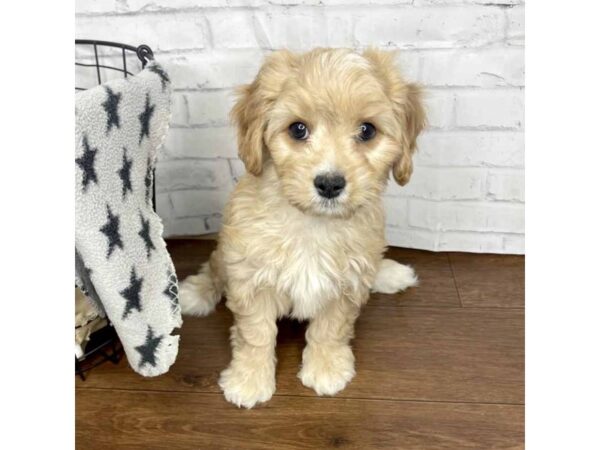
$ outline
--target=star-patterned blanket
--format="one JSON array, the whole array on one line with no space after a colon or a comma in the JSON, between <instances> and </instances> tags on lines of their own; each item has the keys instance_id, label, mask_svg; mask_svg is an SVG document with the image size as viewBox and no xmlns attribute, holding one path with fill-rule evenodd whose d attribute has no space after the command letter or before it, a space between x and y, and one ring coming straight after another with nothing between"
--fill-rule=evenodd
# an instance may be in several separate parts
<instances>
[{"instance_id":1,"label":"star-patterned blanket","mask_svg":"<svg viewBox=\"0 0 600 450\"><path fill-rule=\"evenodd\" d=\"M136 76L109 82L76 95L75 169L76 225L76 283L94 304L102 315L106 314L116 329L132 369L145 376L155 376L166 372L176 359L179 337L171 333L182 324L175 271L162 237L163 225L152 207L153 170L158 150L166 134L170 117L170 79L158 63L152 62Z\"/></svg>"}]
</instances>

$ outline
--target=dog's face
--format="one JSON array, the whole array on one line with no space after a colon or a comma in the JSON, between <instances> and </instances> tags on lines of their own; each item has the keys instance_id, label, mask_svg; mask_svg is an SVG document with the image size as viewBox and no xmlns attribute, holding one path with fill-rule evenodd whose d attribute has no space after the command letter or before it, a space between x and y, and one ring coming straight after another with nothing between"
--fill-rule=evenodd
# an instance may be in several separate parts
<instances>
[{"instance_id":1,"label":"dog's face","mask_svg":"<svg viewBox=\"0 0 600 450\"><path fill-rule=\"evenodd\" d=\"M265 163L271 159L280 181L279 188L289 203L308 214L347 217L363 206L377 200L385 188L390 170L399 184L406 185L412 172L412 160L417 136L424 126L425 118L418 87L404 81L394 66L392 54L373 50L360 54L344 49L318 49L302 55L296 55L286 51L276 52L268 58L253 83L242 88L240 97L232 112L232 116L238 127L239 154L249 172L259 177Z\"/></svg>"}]
</instances>

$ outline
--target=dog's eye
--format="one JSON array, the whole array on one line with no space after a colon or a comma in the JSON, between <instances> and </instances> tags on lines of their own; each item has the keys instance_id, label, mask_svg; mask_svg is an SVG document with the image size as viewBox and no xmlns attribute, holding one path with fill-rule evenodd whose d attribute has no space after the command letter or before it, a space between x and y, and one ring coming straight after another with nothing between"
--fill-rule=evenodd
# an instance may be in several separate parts
<instances>
[{"instance_id":1,"label":"dog's eye","mask_svg":"<svg viewBox=\"0 0 600 450\"><path fill-rule=\"evenodd\" d=\"M309 132L307 127L304 123L300 122L294 122L289 127L289 133L292 138L298 140L305 140L309 137Z\"/></svg>"},{"instance_id":2,"label":"dog's eye","mask_svg":"<svg viewBox=\"0 0 600 450\"><path fill-rule=\"evenodd\" d=\"M362 123L359 128L359 133L358 138L362 141L366 141L370 140L375 137L376 133L376 129L374 125L370 123Z\"/></svg>"}]
</instances>

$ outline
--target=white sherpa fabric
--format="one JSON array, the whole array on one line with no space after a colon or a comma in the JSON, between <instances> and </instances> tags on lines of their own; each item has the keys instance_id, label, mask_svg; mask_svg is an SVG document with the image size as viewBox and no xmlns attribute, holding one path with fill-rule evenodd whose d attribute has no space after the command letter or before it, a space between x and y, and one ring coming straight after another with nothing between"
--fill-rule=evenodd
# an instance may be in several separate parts
<instances>
[{"instance_id":1,"label":"white sherpa fabric","mask_svg":"<svg viewBox=\"0 0 600 450\"><path fill-rule=\"evenodd\" d=\"M157 63L152 62L136 76L109 82L76 95L75 169L76 223L76 282L96 304L99 311L106 313L118 333L131 367L143 376L155 376L166 372L174 362L178 351L179 336L170 335L182 323L175 270L162 237L162 222L152 209L152 175L158 149L167 133L170 116L170 83L167 75Z\"/></svg>"}]
</instances>

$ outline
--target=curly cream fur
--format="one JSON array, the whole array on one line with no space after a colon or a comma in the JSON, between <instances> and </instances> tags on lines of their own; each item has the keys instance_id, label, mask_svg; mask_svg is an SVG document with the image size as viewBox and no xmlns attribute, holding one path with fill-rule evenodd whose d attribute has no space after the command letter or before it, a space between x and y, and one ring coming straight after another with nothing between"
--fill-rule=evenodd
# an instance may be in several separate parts
<instances>
[{"instance_id":1,"label":"curly cream fur","mask_svg":"<svg viewBox=\"0 0 600 450\"><path fill-rule=\"evenodd\" d=\"M242 88L232 114L238 129L239 150L248 172L237 185L226 207L217 249L197 276L191 277L182 284L181 297L183 313L203 315L211 311L223 292L236 321L231 329L232 361L218 381L228 401L249 408L270 398L275 391L275 348L278 317L287 316L310 321L299 379L321 395L335 395L354 377L354 359L350 345L356 319L362 306L368 299L370 288L393 293L417 283L411 268L381 258L385 249L383 208L381 198L391 171L398 182L404 185L410 177L416 138L425 121L418 88L404 81L393 64L390 54L372 50L360 54L344 49L317 49L300 56L286 51L275 52L268 58L253 83ZM333 201L325 201L317 195L313 183L315 175L332 170L342 173L347 182L344 192ZM307 141L295 141L288 134L288 126L297 120L306 123L312 133ZM361 122L372 122L377 130L376 138L364 143L355 137Z\"/></svg>"}]
</instances>

